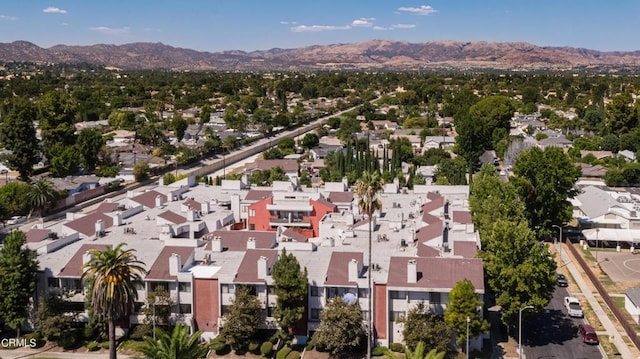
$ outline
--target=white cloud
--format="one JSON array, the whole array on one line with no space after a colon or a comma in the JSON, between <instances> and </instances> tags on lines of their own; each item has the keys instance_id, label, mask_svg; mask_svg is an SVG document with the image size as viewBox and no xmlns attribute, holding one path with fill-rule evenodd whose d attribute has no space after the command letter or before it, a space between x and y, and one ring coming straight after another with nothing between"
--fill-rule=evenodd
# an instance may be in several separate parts
<instances>
[{"instance_id":1,"label":"white cloud","mask_svg":"<svg viewBox=\"0 0 640 359\"><path fill-rule=\"evenodd\" d=\"M434 8L428 5L422 5L419 7L402 7L398 8L398 11L411 13L417 15L428 15L437 12Z\"/></svg>"},{"instance_id":2,"label":"white cloud","mask_svg":"<svg viewBox=\"0 0 640 359\"><path fill-rule=\"evenodd\" d=\"M291 28L292 33L293 32L318 32L327 31L344 30L348 30L352 27L348 25L344 26L339 26L319 25L301 25Z\"/></svg>"},{"instance_id":3,"label":"white cloud","mask_svg":"<svg viewBox=\"0 0 640 359\"><path fill-rule=\"evenodd\" d=\"M373 22L371 22L375 20L375 18L358 18L360 19L352 20L354 21L350 24L353 26L358 27L369 27L373 26Z\"/></svg>"},{"instance_id":4,"label":"white cloud","mask_svg":"<svg viewBox=\"0 0 640 359\"><path fill-rule=\"evenodd\" d=\"M287 25L290 23L287 21L280 21L279 23L283 25Z\"/></svg>"},{"instance_id":5,"label":"white cloud","mask_svg":"<svg viewBox=\"0 0 640 359\"><path fill-rule=\"evenodd\" d=\"M380 26L375 26L374 25L373 30L382 31L388 30L392 30L392 28L387 28Z\"/></svg>"},{"instance_id":6,"label":"white cloud","mask_svg":"<svg viewBox=\"0 0 640 359\"><path fill-rule=\"evenodd\" d=\"M61 23L60 22L60 26L68 26L69 24L65 22Z\"/></svg>"},{"instance_id":7,"label":"white cloud","mask_svg":"<svg viewBox=\"0 0 640 359\"><path fill-rule=\"evenodd\" d=\"M129 27L117 28L113 28L102 26L98 26L100 27L91 27L90 30L102 33L106 35L121 35L129 33L130 29Z\"/></svg>"},{"instance_id":8,"label":"white cloud","mask_svg":"<svg viewBox=\"0 0 640 359\"><path fill-rule=\"evenodd\" d=\"M414 28L417 26L414 24L397 24L390 26L395 29L409 29Z\"/></svg>"},{"instance_id":9,"label":"white cloud","mask_svg":"<svg viewBox=\"0 0 640 359\"><path fill-rule=\"evenodd\" d=\"M4 15L0 15L0 20L2 20L15 21L19 19L20 18L12 16Z\"/></svg>"},{"instance_id":10,"label":"white cloud","mask_svg":"<svg viewBox=\"0 0 640 359\"><path fill-rule=\"evenodd\" d=\"M50 6L44 9L43 8L43 12L48 13L54 13L63 14L67 14L67 10L65 10L55 7Z\"/></svg>"}]
</instances>

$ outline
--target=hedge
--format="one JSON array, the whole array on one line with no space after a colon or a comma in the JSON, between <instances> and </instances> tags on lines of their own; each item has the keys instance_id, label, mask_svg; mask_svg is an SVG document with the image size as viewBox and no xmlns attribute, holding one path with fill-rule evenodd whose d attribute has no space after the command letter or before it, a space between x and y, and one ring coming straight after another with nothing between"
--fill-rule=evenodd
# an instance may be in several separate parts
<instances>
[{"instance_id":1,"label":"hedge","mask_svg":"<svg viewBox=\"0 0 640 359\"><path fill-rule=\"evenodd\" d=\"M289 347L282 347L284 348L280 349L276 355L276 359L287 359L287 355L293 350Z\"/></svg>"},{"instance_id":2,"label":"hedge","mask_svg":"<svg viewBox=\"0 0 640 359\"><path fill-rule=\"evenodd\" d=\"M88 351L96 351L100 349L100 343L94 341L87 343L87 347Z\"/></svg>"},{"instance_id":3,"label":"hedge","mask_svg":"<svg viewBox=\"0 0 640 359\"><path fill-rule=\"evenodd\" d=\"M260 347L260 352L264 357L271 355L273 351L273 345L271 342L267 341L265 343L264 341Z\"/></svg>"}]
</instances>

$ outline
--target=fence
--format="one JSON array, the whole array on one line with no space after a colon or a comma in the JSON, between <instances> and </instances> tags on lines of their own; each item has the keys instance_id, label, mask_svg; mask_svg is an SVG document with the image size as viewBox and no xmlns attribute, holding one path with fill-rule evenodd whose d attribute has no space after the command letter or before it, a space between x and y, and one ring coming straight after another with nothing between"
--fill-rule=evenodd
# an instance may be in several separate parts
<instances>
[{"instance_id":1,"label":"fence","mask_svg":"<svg viewBox=\"0 0 640 359\"><path fill-rule=\"evenodd\" d=\"M570 240L566 239L566 243L573 256L582 268L596 288L596 289L618 321L624 329L630 339L637 348L640 348L640 340L633 325L629 323L620 309L615 304L609 295L607 291L600 282L596 275L592 270Z\"/></svg>"}]
</instances>

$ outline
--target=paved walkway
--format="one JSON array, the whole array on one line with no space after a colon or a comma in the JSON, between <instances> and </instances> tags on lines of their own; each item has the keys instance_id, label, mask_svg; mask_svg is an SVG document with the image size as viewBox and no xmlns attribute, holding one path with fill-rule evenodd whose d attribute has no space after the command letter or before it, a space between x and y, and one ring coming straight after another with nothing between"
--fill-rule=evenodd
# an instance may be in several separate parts
<instances>
[{"instance_id":1,"label":"paved walkway","mask_svg":"<svg viewBox=\"0 0 640 359\"><path fill-rule=\"evenodd\" d=\"M623 338L627 334L624 332L619 332L616 327L598 301L583 277L583 273L572 260L566 250L561 250L561 260L564 265L568 269L575 281L584 297L588 302L604 328L606 333L612 340L621 355L622 358L635 358L632 352Z\"/></svg>"}]
</instances>

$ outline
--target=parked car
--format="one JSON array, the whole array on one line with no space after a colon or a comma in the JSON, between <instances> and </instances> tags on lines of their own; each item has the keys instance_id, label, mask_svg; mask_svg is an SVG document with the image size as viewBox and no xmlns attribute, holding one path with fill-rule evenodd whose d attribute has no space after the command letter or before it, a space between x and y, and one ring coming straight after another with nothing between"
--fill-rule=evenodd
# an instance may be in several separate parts
<instances>
[{"instance_id":1,"label":"parked car","mask_svg":"<svg viewBox=\"0 0 640 359\"><path fill-rule=\"evenodd\" d=\"M578 327L578 332L582 339L584 343L591 344L599 344L599 341L596 333L594 328L591 326L587 324L580 324Z\"/></svg>"},{"instance_id":2,"label":"parked car","mask_svg":"<svg viewBox=\"0 0 640 359\"><path fill-rule=\"evenodd\" d=\"M26 221L26 217L24 216L13 216L12 218L7 221L7 225L13 225L22 223Z\"/></svg>"},{"instance_id":3,"label":"parked car","mask_svg":"<svg viewBox=\"0 0 640 359\"><path fill-rule=\"evenodd\" d=\"M557 276L557 285L560 287L567 287L568 285L568 281L565 275L560 273L558 273Z\"/></svg>"},{"instance_id":4,"label":"parked car","mask_svg":"<svg viewBox=\"0 0 640 359\"><path fill-rule=\"evenodd\" d=\"M582 318L584 314L581 308L581 306L578 299L574 297L564 297L564 302L565 306L567 309L567 314L571 317L575 317Z\"/></svg>"}]
</instances>

